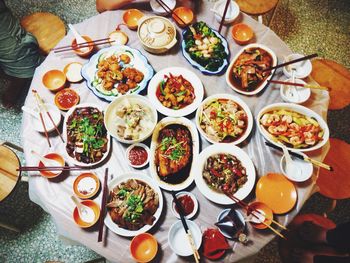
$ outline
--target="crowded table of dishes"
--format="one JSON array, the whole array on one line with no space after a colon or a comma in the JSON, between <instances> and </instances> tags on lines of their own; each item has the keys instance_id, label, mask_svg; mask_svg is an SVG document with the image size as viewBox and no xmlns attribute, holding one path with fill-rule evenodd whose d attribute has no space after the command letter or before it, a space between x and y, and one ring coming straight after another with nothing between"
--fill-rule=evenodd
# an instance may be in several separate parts
<instances>
[{"instance_id":1,"label":"crowded table of dishes","mask_svg":"<svg viewBox=\"0 0 350 263\"><path fill-rule=\"evenodd\" d=\"M29 194L31 199L51 215L60 236L88 247L112 262L167 262L208 261L235 262L252 259L269 242L275 237L283 238L290 222L315 190L315 182L319 169L333 169L322 161L328 150L329 129L325 121L329 99L327 88L320 86L309 77L312 67L310 60L318 54L296 54L270 29L242 12L234 1L205 2L196 8L189 6L177 6L175 1L155 0L143 9L107 11L70 27L70 31L49 54L44 62L37 68L23 108L22 139L26 162L19 169L29 173Z\"/></svg>"}]
</instances>

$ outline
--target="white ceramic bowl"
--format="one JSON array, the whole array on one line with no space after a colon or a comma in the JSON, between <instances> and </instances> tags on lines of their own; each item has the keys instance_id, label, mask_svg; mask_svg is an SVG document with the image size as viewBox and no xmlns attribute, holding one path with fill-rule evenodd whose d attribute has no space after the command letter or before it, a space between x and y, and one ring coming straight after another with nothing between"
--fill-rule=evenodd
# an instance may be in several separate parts
<instances>
[{"instance_id":1,"label":"white ceramic bowl","mask_svg":"<svg viewBox=\"0 0 350 263\"><path fill-rule=\"evenodd\" d=\"M224 217L228 215L231 209L232 208L228 208L221 211L217 218L217 222L218 222L224 218ZM237 216L244 226L245 227L246 227L246 223L244 217L240 211L236 210L235 211L237 214ZM235 236L231 236L226 233L219 228L218 228L221 234L223 234L226 238L233 239L234 237Z\"/></svg>"},{"instance_id":2,"label":"white ceramic bowl","mask_svg":"<svg viewBox=\"0 0 350 263\"><path fill-rule=\"evenodd\" d=\"M260 48L265 50L272 56L272 60L273 60L272 66L276 66L277 64L277 57L275 53L271 49L264 45L256 43L252 43L242 48L233 58L226 72L226 81L229 86L235 91L242 94L247 95L253 95L257 94L264 89L264 88L267 84L268 80L270 80L274 74L275 70L272 70L271 73L255 90L251 91L245 91L241 89L239 89L232 84L230 78L230 74L232 74L232 69L234 64L238 58L244 51L245 50L251 48Z\"/></svg>"},{"instance_id":3,"label":"white ceramic bowl","mask_svg":"<svg viewBox=\"0 0 350 263\"><path fill-rule=\"evenodd\" d=\"M277 146L280 147L278 143L277 143L272 139L270 134L260 124L260 120L263 114L270 111L282 109L293 111L297 112L306 116L315 118L324 132L323 136L323 140L319 142L315 145L309 148L301 149L295 149L287 146L288 149L293 151L300 152L312 151L320 148L324 146L327 142L329 138L329 129L327 124L320 115L310 109L300 105L289 103L275 103L267 106L261 109L256 118L258 128L260 132L264 137L268 141Z\"/></svg>"},{"instance_id":4,"label":"white ceramic bowl","mask_svg":"<svg viewBox=\"0 0 350 263\"><path fill-rule=\"evenodd\" d=\"M287 78L291 78L292 76L292 68L295 68L296 72L295 73L295 77L298 78L306 78L311 73L312 69L312 65L310 60L306 60L289 65L288 65L282 68L284 74ZM286 57L284 62L285 62L297 59L305 56L301 54L291 54Z\"/></svg>"},{"instance_id":5,"label":"white ceramic bowl","mask_svg":"<svg viewBox=\"0 0 350 263\"><path fill-rule=\"evenodd\" d=\"M239 16L240 10L239 6L235 1L231 0L230 5L225 18L224 23L224 24L228 24L234 22L235 19ZM224 11L226 3L226 0L220 0L215 3L213 9L219 11L220 14L221 12L221 15L219 15L216 13L215 12L215 17L218 22L220 23L222 19L222 15ZM231 10L231 14L230 12Z\"/></svg>"},{"instance_id":6,"label":"white ceramic bowl","mask_svg":"<svg viewBox=\"0 0 350 263\"><path fill-rule=\"evenodd\" d=\"M185 68L179 67L170 67L162 70L156 73L151 80L148 86L148 96L150 100L159 112L166 116L173 117L180 117L188 115L195 111L199 106L202 100L204 95L204 91L203 86L201 81L197 75L191 71ZM182 75L185 79L191 83L194 89L195 97L194 101L189 105L181 109L176 110L168 108L162 105L162 103L157 99L156 92L160 83L164 79L164 75L170 75L177 76Z\"/></svg>"},{"instance_id":7,"label":"white ceramic bowl","mask_svg":"<svg viewBox=\"0 0 350 263\"><path fill-rule=\"evenodd\" d=\"M142 181L146 183L158 194L159 198L159 206L157 210L154 215L155 219L152 225L147 225L147 224L138 230L128 230L124 228L119 227L116 223L114 223L109 214L109 212L107 212L104 222L107 227L113 232L119 235L128 237L132 237L137 235L148 231L156 224L162 213L163 207L163 196L161 191L159 187L155 181L147 175L145 174L134 172L130 172L123 174L119 175L108 183L108 189L111 190L115 187L121 183L126 181L129 179L136 179Z\"/></svg>"},{"instance_id":8,"label":"white ceramic bowl","mask_svg":"<svg viewBox=\"0 0 350 263\"><path fill-rule=\"evenodd\" d=\"M283 155L280 161L280 168L285 177L292 181L297 182L303 182L307 180L312 177L313 171L313 165L310 163L295 157L291 156L292 159L295 164L296 165L300 167L301 173L299 176L291 174L287 174L286 169L286 162L285 155ZM307 156L303 153L297 153L305 156Z\"/></svg>"},{"instance_id":9,"label":"white ceramic bowl","mask_svg":"<svg viewBox=\"0 0 350 263\"><path fill-rule=\"evenodd\" d=\"M287 102L301 104L305 102L310 98L311 94L311 90L308 88L287 85L281 84L280 90L280 94L283 100ZM306 84L303 80L299 79L295 79L295 83L302 84ZM289 93L289 89L293 94L295 94L293 98ZM292 82L292 79L287 79L286 82Z\"/></svg>"},{"instance_id":10,"label":"white ceramic bowl","mask_svg":"<svg viewBox=\"0 0 350 263\"><path fill-rule=\"evenodd\" d=\"M152 133L157 123L158 118L156 109L152 105L150 101L145 97L140 95L134 94L129 94L127 95L121 96L117 98L111 103L110 103L106 109L104 117L104 121L106 128L111 135L120 142L128 144L132 144L137 143L143 141L149 137ZM117 134L116 113L117 108L125 101L123 100L127 100L131 103L138 103L143 106L149 108L150 113L151 111L152 124L147 132L141 137L139 139L129 140L122 138Z\"/></svg>"},{"instance_id":11,"label":"white ceramic bowl","mask_svg":"<svg viewBox=\"0 0 350 263\"><path fill-rule=\"evenodd\" d=\"M24 112L29 111L30 111L30 122L36 131L41 132L41 133L45 132L44 128L40 120L39 111L29 108L30 107L23 106L22 108ZM45 104L53 120L54 124L58 127L61 121L61 115L60 111L55 105L46 103ZM54 131L55 127L49 117L44 111L42 114L47 131L49 132Z\"/></svg>"},{"instance_id":12,"label":"white ceramic bowl","mask_svg":"<svg viewBox=\"0 0 350 263\"><path fill-rule=\"evenodd\" d=\"M142 143L136 143L131 145L126 149L125 154L125 156L128 161L128 163L131 167L136 168L141 168L145 166L149 163L150 155L150 150L148 146ZM134 148L135 147L141 147L146 150L147 154L147 158L145 162L143 164L139 165L134 165L130 162L129 157L129 153L132 148Z\"/></svg>"},{"instance_id":13,"label":"white ceramic bowl","mask_svg":"<svg viewBox=\"0 0 350 263\"><path fill-rule=\"evenodd\" d=\"M200 154L195 165L196 169L194 173L195 173L195 181L197 186L200 191L206 198L215 203L225 205L230 205L236 203L224 194L213 190L209 187L203 178L202 172L206 163L208 158L213 155L221 153L230 154L236 157L242 162L242 166L246 168L246 173L248 177L247 181L234 195L241 200L248 196L254 187L256 176L255 168L253 163L247 153L238 147L231 144L214 144L204 149Z\"/></svg>"},{"instance_id":14,"label":"white ceramic bowl","mask_svg":"<svg viewBox=\"0 0 350 263\"><path fill-rule=\"evenodd\" d=\"M210 102L210 101L221 98L231 100L239 104L243 109L246 113L248 118L248 125L246 130L244 134L239 138L235 141L230 144L236 145L240 144L242 142L248 137L252 130L253 126L253 122L254 122L252 114L248 106L243 100L238 97L228 94L217 94L210 96L205 99L198 108L196 114L195 121L197 128L200 133L205 139L211 143L219 143L208 137L208 136L203 130L200 126L199 118L202 113L203 106L204 106Z\"/></svg>"},{"instance_id":15,"label":"white ceramic bowl","mask_svg":"<svg viewBox=\"0 0 350 263\"><path fill-rule=\"evenodd\" d=\"M191 193L186 191L182 191L177 193L176 192L176 197L179 198L186 195L190 196L190 197L193 201L194 205L194 209L193 209L192 213L189 214L185 216L186 219L190 219L194 217L198 210L198 203L197 199L194 194ZM172 212L179 220L180 218L180 216L178 212L176 211L175 206L176 206L174 201L172 201L172 207L171 205Z\"/></svg>"},{"instance_id":16,"label":"white ceramic bowl","mask_svg":"<svg viewBox=\"0 0 350 263\"><path fill-rule=\"evenodd\" d=\"M177 220L171 227L168 233L168 242L170 246L170 247L177 255L182 256L189 256L193 254L193 252L191 246L189 242L183 226L181 220ZM200 246L202 241L202 234L200 229L196 223L192 221L188 220L186 220L188 227L191 232L194 243L196 248L199 249Z\"/></svg>"},{"instance_id":17,"label":"white ceramic bowl","mask_svg":"<svg viewBox=\"0 0 350 263\"><path fill-rule=\"evenodd\" d=\"M154 13L161 16L167 16L168 14L159 4L156 0L150 0L150 5ZM176 4L176 0L163 0L163 1L172 11L175 8Z\"/></svg>"}]
</instances>

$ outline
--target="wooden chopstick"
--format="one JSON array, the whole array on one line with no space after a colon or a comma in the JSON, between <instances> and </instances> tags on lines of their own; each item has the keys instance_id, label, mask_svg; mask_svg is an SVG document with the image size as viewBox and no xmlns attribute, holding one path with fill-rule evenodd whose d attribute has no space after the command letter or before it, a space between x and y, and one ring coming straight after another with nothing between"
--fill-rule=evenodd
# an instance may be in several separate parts
<instances>
[{"instance_id":1,"label":"wooden chopstick","mask_svg":"<svg viewBox=\"0 0 350 263\"><path fill-rule=\"evenodd\" d=\"M104 224L104 218L106 209L107 195L108 189L107 185L108 173L108 168L105 169L105 174L104 178L103 187L102 197L101 204L101 212L99 220L99 227L98 238L98 242L101 242L102 240Z\"/></svg>"},{"instance_id":2,"label":"wooden chopstick","mask_svg":"<svg viewBox=\"0 0 350 263\"><path fill-rule=\"evenodd\" d=\"M102 38L104 39L100 39L89 41L87 41L81 44L81 45L84 44L90 44L103 41L109 40L109 38ZM50 50L53 51L63 49L68 48L73 46L71 45L67 45L65 46L57 47Z\"/></svg>"},{"instance_id":3,"label":"wooden chopstick","mask_svg":"<svg viewBox=\"0 0 350 263\"><path fill-rule=\"evenodd\" d=\"M58 50L54 50L54 53L58 53L63 52L76 50L92 46L93 45L89 44L84 43L76 46L72 46L68 48ZM114 40L110 40L112 41L106 41L98 43L94 43L94 46L105 44L112 43L116 41Z\"/></svg>"},{"instance_id":4,"label":"wooden chopstick","mask_svg":"<svg viewBox=\"0 0 350 263\"><path fill-rule=\"evenodd\" d=\"M183 25L187 25L187 23L182 20L181 17L180 17L175 13L174 13L168 5L161 0L156 0L161 7L170 15L174 16L178 19L180 20Z\"/></svg>"},{"instance_id":5,"label":"wooden chopstick","mask_svg":"<svg viewBox=\"0 0 350 263\"><path fill-rule=\"evenodd\" d=\"M309 55L293 60L277 65L272 67L261 70L264 72L267 71L271 71L271 70L286 66L292 64L302 61L310 59L318 56L317 53L316 53Z\"/></svg>"},{"instance_id":6,"label":"wooden chopstick","mask_svg":"<svg viewBox=\"0 0 350 263\"><path fill-rule=\"evenodd\" d=\"M39 101L37 96L36 95L36 94L33 89L32 91L36 100L37 107L39 108L39 114L41 123L43 127L45 136L47 140L49 147L51 147L51 145L47 129L42 115L42 109Z\"/></svg>"},{"instance_id":7,"label":"wooden chopstick","mask_svg":"<svg viewBox=\"0 0 350 263\"><path fill-rule=\"evenodd\" d=\"M222 14L222 18L219 26L218 33L220 34L222 27L224 23L225 18L227 13L228 8L231 0L226 0L226 3L223 15Z\"/></svg>"},{"instance_id":8,"label":"wooden chopstick","mask_svg":"<svg viewBox=\"0 0 350 263\"><path fill-rule=\"evenodd\" d=\"M32 89L34 90L32 90L35 95L36 95L41 105L45 111L48 116L50 120L54 126L55 129L62 141L64 144L64 140L61 133L60 132L57 126L53 120L51 115L46 106L44 102L36 90Z\"/></svg>"},{"instance_id":9,"label":"wooden chopstick","mask_svg":"<svg viewBox=\"0 0 350 263\"><path fill-rule=\"evenodd\" d=\"M47 167L29 166L24 166L16 169L16 171L72 171L79 170L83 170L86 168L80 167L72 167L68 166L56 167Z\"/></svg>"},{"instance_id":10,"label":"wooden chopstick","mask_svg":"<svg viewBox=\"0 0 350 263\"><path fill-rule=\"evenodd\" d=\"M313 85L307 84L296 83L284 81L274 80L268 80L269 83L279 84L295 86L303 87L307 88L316 89L325 90L329 90L329 88L324 86Z\"/></svg>"}]
</instances>

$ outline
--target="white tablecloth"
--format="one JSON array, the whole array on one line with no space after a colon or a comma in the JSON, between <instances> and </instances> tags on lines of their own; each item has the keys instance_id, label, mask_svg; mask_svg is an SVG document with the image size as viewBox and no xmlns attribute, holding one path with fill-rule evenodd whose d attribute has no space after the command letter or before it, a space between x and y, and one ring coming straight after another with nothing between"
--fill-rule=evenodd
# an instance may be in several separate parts
<instances>
[{"instance_id":1,"label":"white tablecloth","mask_svg":"<svg viewBox=\"0 0 350 263\"><path fill-rule=\"evenodd\" d=\"M56 180L48 180L33 172L29 179L29 192L31 200L39 205L52 216L59 234L67 238L81 243L114 262L132 262L129 250L130 239L118 236L109 231L105 243L97 243L97 229L87 231L76 226L72 217L72 212L75 206L70 197L73 193L72 185L79 172L72 172L66 176L60 177ZM269 104L282 101L279 95L279 87L274 85L270 86L257 96L250 97L237 94L227 86L224 75L220 76L205 76L191 66L182 55L178 44L171 51L163 55L152 55L143 50L136 36L136 32L122 28L129 36L129 46L139 49L148 59L155 71L171 66L180 66L191 70L197 74L204 84L206 96L218 93L225 93L237 95L248 104L255 118L261 108ZM279 165L281 154L271 150L264 145L264 141L255 124L251 135L242 146L252 160L256 168L258 178L269 172L280 172ZM34 131L28 114L24 113L22 127L22 140L25 151L26 165L36 165L38 160L29 153L32 149L43 154L54 151L65 155L65 147L55 133L51 134L52 147L50 150L44 136ZM158 259L163 262L181 262L189 259L177 257L170 248L167 239L168 230L176 220L170 209L171 194L164 192L165 204L162 217L152 231L158 241L160 248ZM54 94L47 90L42 83L42 77L49 69L63 69L66 64L75 61L86 63L88 59L83 59L70 52L58 55L51 52L41 66L36 71L30 88L37 89L46 102L53 103ZM122 11L111 11L96 16L76 25L77 30L82 34L88 35L94 39L104 38L122 21L121 17ZM254 255L275 236L269 231L254 230L248 223L248 236L251 241L247 246L240 244L236 245L233 253L227 253L224 262L235 262ZM285 55L292 53L285 43L268 28L243 13L239 19L252 27L256 35L256 42L264 44L272 49L281 61ZM209 227L213 227L217 216L224 207L216 205L205 198L199 191L193 183L189 190L197 196L200 206L199 213L194 220L200 227L202 231ZM127 163L124 156L126 146L113 140L113 152L108 162L102 167L95 169L102 183L104 167L109 167L109 171L116 177L125 172L134 170ZM288 215L275 217L279 221L286 225L298 212L313 190L314 183L310 180L305 183L297 185L298 193L298 200L294 209ZM312 91L312 97L305 105L326 118L329 99L328 93L324 91ZM106 106L106 102L99 100L83 83L70 85L79 93L81 102L97 103ZM196 21L204 21L214 28L219 27L212 14L209 10L211 3L204 3L200 9ZM228 27L224 27L222 33L228 40L232 57L242 48L233 41ZM311 157L322 160L327 152L328 144L321 150L314 153ZM67 36L57 46L69 45L73 37L70 31ZM35 106L35 101L30 91L25 102L25 106ZM282 71L276 71L275 78L282 78ZM202 150L209 145L202 137ZM251 195L245 200L249 201L254 198L254 190ZM96 203L101 203L101 194L95 199ZM177 38L180 42L181 36L179 29ZM149 169L145 169L143 173L149 174ZM319 172L315 169L314 177Z\"/></svg>"}]
</instances>

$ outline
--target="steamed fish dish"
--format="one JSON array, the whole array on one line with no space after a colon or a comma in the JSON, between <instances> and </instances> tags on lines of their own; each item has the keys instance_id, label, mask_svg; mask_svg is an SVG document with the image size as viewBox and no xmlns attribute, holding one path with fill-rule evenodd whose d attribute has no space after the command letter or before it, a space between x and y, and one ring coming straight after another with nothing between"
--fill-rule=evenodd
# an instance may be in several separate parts
<instances>
[{"instance_id":1,"label":"steamed fish dish","mask_svg":"<svg viewBox=\"0 0 350 263\"><path fill-rule=\"evenodd\" d=\"M309 148L315 145L319 142L323 140L324 130L320 126L316 119L304 115L293 111L281 109L268 112L262 115L259 121L265 130L276 140L286 145L286 146L298 149Z\"/></svg>"},{"instance_id":2,"label":"steamed fish dish","mask_svg":"<svg viewBox=\"0 0 350 263\"><path fill-rule=\"evenodd\" d=\"M107 206L109 214L111 217L112 221L122 228L129 230L138 230L146 225L152 225L155 220L154 214L155 214L159 206L159 196L148 184L142 181L134 179L130 179L118 185L110 191L109 200Z\"/></svg>"},{"instance_id":3,"label":"steamed fish dish","mask_svg":"<svg viewBox=\"0 0 350 263\"><path fill-rule=\"evenodd\" d=\"M228 99L223 99L219 98L221 99L216 99L209 102L203 106L201 114L199 116L199 121L201 129L203 130L210 139L216 142L230 143L235 141L239 139L245 132L247 128L248 124L248 118L246 113L240 105L232 100Z\"/></svg>"},{"instance_id":4,"label":"steamed fish dish","mask_svg":"<svg viewBox=\"0 0 350 263\"><path fill-rule=\"evenodd\" d=\"M115 113L116 115L116 125L117 135L121 138L127 140L137 140L146 136L150 131L153 127L154 122L153 113L150 108L146 105L140 102L132 102L126 99L121 102L116 109Z\"/></svg>"}]
</instances>

